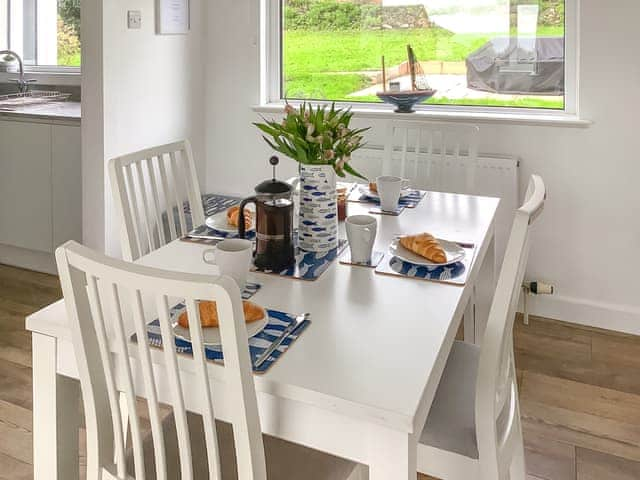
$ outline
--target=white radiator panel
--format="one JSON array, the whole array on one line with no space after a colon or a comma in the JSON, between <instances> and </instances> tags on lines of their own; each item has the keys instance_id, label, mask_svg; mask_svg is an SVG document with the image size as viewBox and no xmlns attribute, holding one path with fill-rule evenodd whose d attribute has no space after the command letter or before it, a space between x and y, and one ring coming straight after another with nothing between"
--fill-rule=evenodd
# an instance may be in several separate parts
<instances>
[{"instance_id":1,"label":"white radiator panel","mask_svg":"<svg viewBox=\"0 0 640 480\"><path fill-rule=\"evenodd\" d=\"M519 181L519 160L512 157L500 157L480 156L478 160L478 166L474 174L474 191L469 191L466 181L467 175L462 169L466 168L463 163L454 161L453 155L446 155L442 157L436 154L431 162L419 161L417 166L418 174L415 178L422 179L413 182L413 186L426 190L499 197L501 201L496 220L496 243L498 268L501 264L513 220L515 210L520 206ZM359 151L354 155L353 164L362 173L369 178L374 178L379 175L382 170L383 150L379 148L366 148ZM399 175L399 159L394 157L393 174ZM413 179L414 175L413 164L407 170L407 176Z\"/></svg>"}]
</instances>

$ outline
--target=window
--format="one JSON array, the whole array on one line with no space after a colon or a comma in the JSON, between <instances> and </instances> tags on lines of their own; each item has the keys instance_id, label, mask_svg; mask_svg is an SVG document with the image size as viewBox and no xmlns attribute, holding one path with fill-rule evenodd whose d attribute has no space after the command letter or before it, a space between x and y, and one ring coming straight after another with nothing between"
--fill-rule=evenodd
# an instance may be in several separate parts
<instances>
[{"instance_id":1,"label":"window","mask_svg":"<svg viewBox=\"0 0 640 480\"><path fill-rule=\"evenodd\" d=\"M267 86L269 99L314 100L381 103L376 94L384 89L406 91L412 88L410 65L414 65L417 89L435 89L437 94L423 103L431 105L551 109L574 111L574 82L567 72L573 72L574 50L573 30L570 26L572 0L275 0L268 13L278 20L267 22L275 33L267 36L268 79L272 86ZM408 45L413 49L415 61L409 62Z\"/></svg>"},{"instance_id":2,"label":"window","mask_svg":"<svg viewBox=\"0 0 640 480\"><path fill-rule=\"evenodd\" d=\"M81 62L80 45L80 0L0 0L0 49L11 49L23 57L25 66L58 67L80 67ZM4 71L8 67L2 68L5 59L0 57L0 71Z\"/></svg>"}]
</instances>

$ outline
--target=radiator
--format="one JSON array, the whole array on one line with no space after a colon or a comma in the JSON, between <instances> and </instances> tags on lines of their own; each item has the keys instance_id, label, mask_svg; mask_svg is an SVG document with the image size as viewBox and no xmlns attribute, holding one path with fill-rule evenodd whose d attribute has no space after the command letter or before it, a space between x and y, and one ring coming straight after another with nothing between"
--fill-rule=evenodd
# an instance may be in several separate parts
<instances>
[{"instance_id":1,"label":"radiator","mask_svg":"<svg viewBox=\"0 0 640 480\"><path fill-rule=\"evenodd\" d=\"M467 174L460 168L469 168L456 161L453 155L447 155L443 157L438 155L432 160L433 164L428 168L439 169L438 180L436 185L427 174L427 165L419 165L418 178L422 179L413 182L413 186L426 190L497 197L501 199L496 219L496 250L498 265L501 265L514 216L515 210L520 206L519 181L519 162L518 158L480 155L473 177L474 188L471 192L467 186L467 182L463 181ZM383 151L382 147L369 147L360 150L354 154L354 166L369 178L374 178L382 172ZM396 170L393 174L400 174ZM412 168L407 171L412 173Z\"/></svg>"}]
</instances>

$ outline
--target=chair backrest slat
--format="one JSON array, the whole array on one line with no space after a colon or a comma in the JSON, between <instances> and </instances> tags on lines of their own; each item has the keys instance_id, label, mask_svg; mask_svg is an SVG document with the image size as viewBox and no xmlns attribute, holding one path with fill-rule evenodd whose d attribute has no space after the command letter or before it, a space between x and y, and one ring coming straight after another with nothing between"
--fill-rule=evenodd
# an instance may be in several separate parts
<instances>
[{"instance_id":1,"label":"chair backrest slat","mask_svg":"<svg viewBox=\"0 0 640 480\"><path fill-rule=\"evenodd\" d=\"M158 399L157 389L153 370L150 349L147 341L143 341L137 342L140 363L143 374L143 379L149 414L151 425L156 467L156 480L167 480L165 445L162 426L162 421ZM134 294L133 309L133 317L137 338L145 339L147 335L144 311L140 290L136 290Z\"/></svg>"},{"instance_id":2,"label":"chair backrest slat","mask_svg":"<svg viewBox=\"0 0 640 480\"><path fill-rule=\"evenodd\" d=\"M181 189L180 189L182 177L180 170L180 166L175 152L169 152L169 160L168 169L173 180L170 184L170 187L172 191L174 201L176 205L181 205L182 201L184 197L181 193ZM178 208L177 210L181 231L185 232L187 228L186 225L186 220L183 208Z\"/></svg>"},{"instance_id":3,"label":"chair backrest slat","mask_svg":"<svg viewBox=\"0 0 640 480\"><path fill-rule=\"evenodd\" d=\"M530 229L544 206L546 191L543 181L539 176L534 175L531 179L525 202L516 212L504 259L490 311L481 349L476 390L476 428L482 478L505 478L514 453L522 441L513 341L513 328L520 294L530 251Z\"/></svg>"},{"instance_id":4,"label":"chair backrest slat","mask_svg":"<svg viewBox=\"0 0 640 480\"><path fill-rule=\"evenodd\" d=\"M198 382L202 390L203 408L202 416L204 424L215 425L215 416L214 412L210 385L202 336L202 328L199 322L190 322L189 327L190 334L194 341L194 345L201 345L203 348L193 348L193 355L197 370ZM212 452L214 455L208 455L208 462L210 478L218 480L221 478L221 470L218 458L219 454L219 449L215 429L205 429L205 436L207 452ZM195 318L199 316L198 309L195 299L189 298L185 300L189 318ZM224 310L220 302L218 302L218 310Z\"/></svg>"},{"instance_id":5,"label":"chair backrest slat","mask_svg":"<svg viewBox=\"0 0 640 480\"><path fill-rule=\"evenodd\" d=\"M478 159L478 149L477 145L479 128L473 125L436 123L419 121L392 120L388 124L384 150L382 171L385 176L395 174L404 178L412 171L411 181L415 187L438 191L449 191L459 193L474 193L476 189L475 182ZM415 164L412 170L407 168L408 158L413 158Z\"/></svg>"},{"instance_id":6,"label":"chair backrest slat","mask_svg":"<svg viewBox=\"0 0 640 480\"><path fill-rule=\"evenodd\" d=\"M122 222L122 243L123 257L127 260L134 260L187 233L190 226L184 208L187 203L191 214L191 226L195 227L204 224L205 218L197 175L191 147L187 140L148 149L113 159L109 163L110 178L116 207Z\"/></svg>"},{"instance_id":7,"label":"chair backrest slat","mask_svg":"<svg viewBox=\"0 0 640 480\"><path fill-rule=\"evenodd\" d=\"M212 374L216 373L223 379L234 404L231 418L237 455L239 480L266 480L266 467L255 391L244 322L234 321L244 315L238 286L230 278L183 274L144 267L106 257L70 241L55 252L69 316L87 417L87 479L145 480L153 473L145 467L144 442L137 406L138 395L146 399L151 426L155 479L173 478L177 465L169 465L160 398L169 398L175 425L180 462L180 479L195 480L184 389L186 382L182 375L195 375L200 401L190 403L189 408L202 416L205 435L209 480L221 480L221 464L215 420ZM207 362L198 302L202 300L216 300L225 365ZM177 314L173 307L177 302L184 302L189 320L193 358L178 360L171 323ZM119 408L119 395L124 395L130 417L134 478L125 465L125 442L127 435ZM149 324L158 320L164 347L162 355L153 355L147 335ZM158 392L161 387L170 389L169 395Z\"/></svg>"},{"instance_id":8,"label":"chair backrest slat","mask_svg":"<svg viewBox=\"0 0 640 480\"><path fill-rule=\"evenodd\" d=\"M187 191L189 195L190 206L196 203L202 205L202 199L201 199L197 172L193 160L187 169L189 161L184 159L192 159L194 158L191 144L188 142L184 142L181 152L183 159L182 165L185 172L184 178L187 184ZM192 221L194 226L205 224L204 208L200 208L191 210Z\"/></svg>"},{"instance_id":9,"label":"chair backrest slat","mask_svg":"<svg viewBox=\"0 0 640 480\"><path fill-rule=\"evenodd\" d=\"M158 164L163 191L163 195L165 202L165 212L167 213L170 233L170 240L174 240L177 236L176 221L173 209L172 193L170 193L169 182L165 164L165 154L161 154L156 157Z\"/></svg>"},{"instance_id":10,"label":"chair backrest slat","mask_svg":"<svg viewBox=\"0 0 640 480\"><path fill-rule=\"evenodd\" d=\"M89 301L91 308L91 313L94 319L96 335L99 348L101 361L104 367L105 377L108 393L108 399L112 414L114 437L116 472L119 477L124 477L126 474L125 452L126 432L121 428L123 424L122 413L120 407L120 398L116 387L115 374L111 360L111 352L110 352L102 305L98 289L98 283L96 277L90 276L88 279L88 287Z\"/></svg>"},{"instance_id":11,"label":"chair backrest slat","mask_svg":"<svg viewBox=\"0 0 640 480\"><path fill-rule=\"evenodd\" d=\"M132 254L132 259L141 256L144 249L143 245L144 243L143 235L138 206L138 197L133 178L132 165L127 165L123 168L125 179L124 186L125 190L125 194L128 201L129 211L129 224L131 225L130 229L124 231L128 237L133 236L133 241L130 247Z\"/></svg>"},{"instance_id":12,"label":"chair backrest slat","mask_svg":"<svg viewBox=\"0 0 640 480\"><path fill-rule=\"evenodd\" d=\"M148 208L147 193L147 187L144 180L143 170L141 166L144 161L144 160L134 163L130 166L134 171L134 176L136 180L135 191L140 195L140 204L139 213L142 219L145 230L149 249L148 252L157 249L154 237L155 235L152 226L153 225L150 213Z\"/></svg>"},{"instance_id":13,"label":"chair backrest slat","mask_svg":"<svg viewBox=\"0 0 640 480\"><path fill-rule=\"evenodd\" d=\"M178 438L178 442L182 447L179 452L180 458L181 474L181 478L188 479L193 478L193 472L191 448L189 430L184 398L180 382L180 377L177 359L169 349L164 349L163 352L168 374L169 383L171 390L172 404L176 426L176 431ZM171 330L171 320L168 313L170 309L168 298L164 295L156 296L156 309L159 313L160 326L162 338L171 338L173 333Z\"/></svg>"},{"instance_id":14,"label":"chair backrest slat","mask_svg":"<svg viewBox=\"0 0 640 480\"><path fill-rule=\"evenodd\" d=\"M405 129L402 136L401 164L400 177L405 178L406 174L407 150L408 152L409 135L410 129Z\"/></svg>"},{"instance_id":15,"label":"chair backrest slat","mask_svg":"<svg viewBox=\"0 0 640 480\"><path fill-rule=\"evenodd\" d=\"M112 318L115 336L114 342L111 348L117 355L119 362L119 370L124 376L124 388L122 392L125 396L129 415L134 456L135 476L136 480L144 480L146 477L142 434L138 415L133 413L137 411L136 398L136 393L131 365L129 359L128 340L126 332L128 331L124 323L121 300L118 284L108 282L108 293L110 312Z\"/></svg>"},{"instance_id":16,"label":"chair backrest slat","mask_svg":"<svg viewBox=\"0 0 640 480\"><path fill-rule=\"evenodd\" d=\"M413 172L413 178L418 178L419 166L419 160L422 149L422 144L423 134L419 131L417 135L417 139L415 147L414 157Z\"/></svg>"},{"instance_id":17,"label":"chair backrest slat","mask_svg":"<svg viewBox=\"0 0 640 480\"><path fill-rule=\"evenodd\" d=\"M154 163L154 158L149 158L146 162L148 173L151 192L152 205L155 216L156 225L163 225L162 216L162 211L160 206L159 185L158 181L156 179L156 175ZM159 228L158 231L160 245L168 244L164 228Z\"/></svg>"}]
</instances>

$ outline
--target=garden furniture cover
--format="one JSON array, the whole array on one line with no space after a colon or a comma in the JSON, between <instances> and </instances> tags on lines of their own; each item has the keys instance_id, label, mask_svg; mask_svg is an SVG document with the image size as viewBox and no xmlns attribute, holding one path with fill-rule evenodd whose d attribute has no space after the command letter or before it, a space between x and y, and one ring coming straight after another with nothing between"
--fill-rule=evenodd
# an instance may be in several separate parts
<instances>
[{"instance_id":1,"label":"garden furniture cover","mask_svg":"<svg viewBox=\"0 0 640 480\"><path fill-rule=\"evenodd\" d=\"M515 37L507 38L493 38L466 58L468 88L496 93L511 94L564 95L564 39L560 37L541 37L528 39Z\"/></svg>"}]
</instances>

